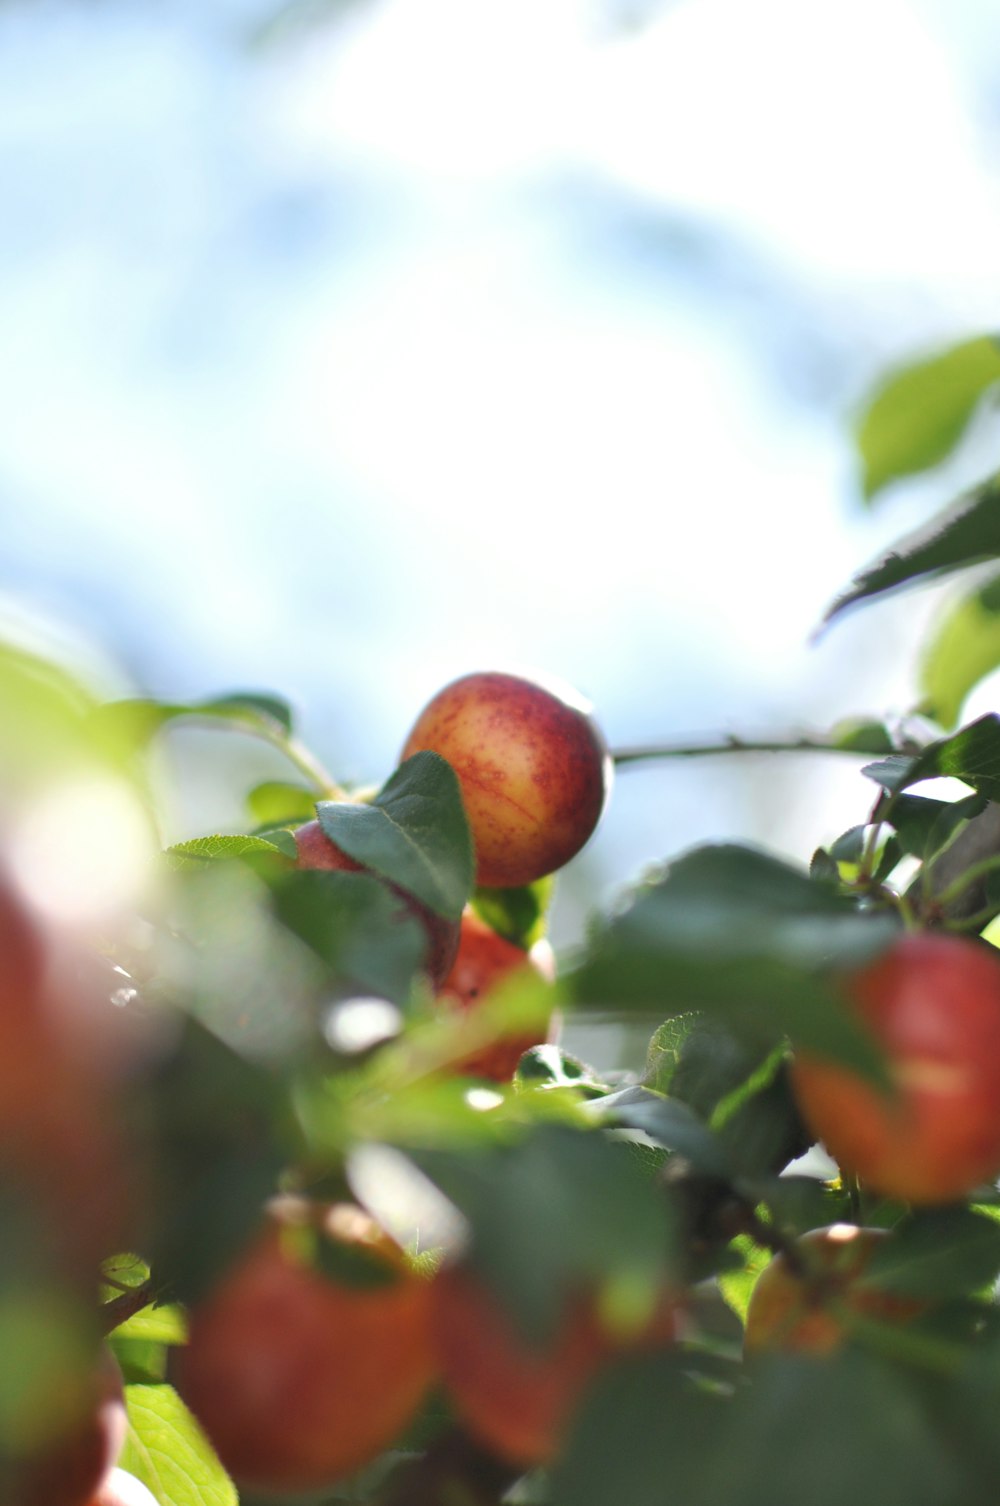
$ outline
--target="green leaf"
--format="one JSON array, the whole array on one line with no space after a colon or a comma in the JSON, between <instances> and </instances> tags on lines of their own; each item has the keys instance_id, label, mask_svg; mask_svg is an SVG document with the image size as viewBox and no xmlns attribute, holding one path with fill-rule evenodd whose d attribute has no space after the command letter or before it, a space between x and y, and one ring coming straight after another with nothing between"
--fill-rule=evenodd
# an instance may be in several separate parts
<instances>
[{"instance_id":1,"label":"green leaf","mask_svg":"<svg viewBox=\"0 0 1000 1506\"><path fill-rule=\"evenodd\" d=\"M474 874L472 842L457 779L451 766L436 753L422 750L399 767L371 803L321 802L316 806L319 822L326 835L354 860L405 889L434 912L457 921L471 893Z\"/></svg>"},{"instance_id":2,"label":"green leaf","mask_svg":"<svg viewBox=\"0 0 1000 1506\"><path fill-rule=\"evenodd\" d=\"M746 847L723 845L698 848L676 862L597 932L580 966L564 982L577 1007L654 1014L659 1019L700 1009L758 1045L772 1046L787 1035L799 1044L880 1078L880 1058L870 1039L845 1008L828 976L836 968L862 965L887 946L899 932L895 917L858 911L852 900L766 853Z\"/></svg>"},{"instance_id":3,"label":"green leaf","mask_svg":"<svg viewBox=\"0 0 1000 1506\"><path fill-rule=\"evenodd\" d=\"M299 1145L286 1085L274 1075L242 1059L191 1017L185 1019L171 1051L144 1085L143 1094L151 1163L156 1167L156 1202L148 1211L150 1226L145 1237L151 1268L182 1302L202 1297L258 1230L263 1204L277 1189L279 1174Z\"/></svg>"},{"instance_id":4,"label":"green leaf","mask_svg":"<svg viewBox=\"0 0 1000 1506\"><path fill-rule=\"evenodd\" d=\"M287 824L297 824L311 820L315 811L315 793L296 783L273 780L259 784L249 791L246 797L247 808L252 818L261 826L279 826Z\"/></svg>"},{"instance_id":5,"label":"green leaf","mask_svg":"<svg viewBox=\"0 0 1000 1506\"><path fill-rule=\"evenodd\" d=\"M474 891L471 903L477 914L498 934L527 950L544 935L547 912L553 896L555 885L554 876L547 876L528 886L499 889L480 887Z\"/></svg>"},{"instance_id":6,"label":"green leaf","mask_svg":"<svg viewBox=\"0 0 1000 1506\"><path fill-rule=\"evenodd\" d=\"M126 1394L129 1422L129 1431L120 1462L122 1467L147 1485L161 1506L237 1506L238 1495L197 1423L170 1385L127 1385Z\"/></svg>"},{"instance_id":7,"label":"green leaf","mask_svg":"<svg viewBox=\"0 0 1000 1506\"><path fill-rule=\"evenodd\" d=\"M925 578L934 577L984 561L1000 557L1000 477L994 476L960 498L923 528L900 543L881 559L858 575L847 590L834 601L822 619L826 625L851 605Z\"/></svg>"},{"instance_id":8,"label":"green leaf","mask_svg":"<svg viewBox=\"0 0 1000 1506\"><path fill-rule=\"evenodd\" d=\"M181 867L251 857L285 856L278 843L258 836L220 834L196 838L175 844L166 849L165 855L174 866Z\"/></svg>"},{"instance_id":9,"label":"green leaf","mask_svg":"<svg viewBox=\"0 0 1000 1506\"><path fill-rule=\"evenodd\" d=\"M277 916L286 927L307 944L344 986L403 1005L408 1001L414 977L427 952L427 936L425 928L386 884L370 874L329 871L304 871L285 874L275 887L274 902Z\"/></svg>"},{"instance_id":10,"label":"green leaf","mask_svg":"<svg viewBox=\"0 0 1000 1506\"><path fill-rule=\"evenodd\" d=\"M951 727L958 721L966 697L983 678L1000 666L1000 575L995 575L971 593L951 605L922 651L919 671L922 694L921 709L944 726Z\"/></svg>"},{"instance_id":11,"label":"green leaf","mask_svg":"<svg viewBox=\"0 0 1000 1506\"><path fill-rule=\"evenodd\" d=\"M561 1125L540 1125L516 1143L467 1155L445 1150L411 1152L414 1161L465 1215L471 1230L470 1258L527 1338L545 1339L555 1328L567 1294L582 1283L613 1284L619 1292L631 1285L643 1299L660 1293L673 1238L666 1201L651 1197L648 1173L625 1145L596 1132L575 1130Z\"/></svg>"},{"instance_id":12,"label":"green leaf","mask_svg":"<svg viewBox=\"0 0 1000 1506\"><path fill-rule=\"evenodd\" d=\"M982 396L1000 380L1000 348L992 336L971 339L890 374L877 388L857 423L856 438L864 469L863 482L865 498L870 500L880 489L893 480L931 468L943 461L958 443Z\"/></svg>"},{"instance_id":13,"label":"green leaf","mask_svg":"<svg viewBox=\"0 0 1000 1506\"><path fill-rule=\"evenodd\" d=\"M865 766L861 772L890 792L895 794L927 779L941 777L953 777L969 785L981 795L991 800L1000 799L1000 717L990 712L957 732L930 744L914 757L898 755Z\"/></svg>"},{"instance_id":14,"label":"green leaf","mask_svg":"<svg viewBox=\"0 0 1000 1506\"><path fill-rule=\"evenodd\" d=\"M724 1179L731 1170L730 1160L719 1138L689 1105L677 1099L662 1096L637 1086L624 1089L593 1104L591 1110L598 1121L608 1126L639 1130L665 1148L682 1156L698 1171L705 1175Z\"/></svg>"},{"instance_id":15,"label":"green leaf","mask_svg":"<svg viewBox=\"0 0 1000 1506\"><path fill-rule=\"evenodd\" d=\"M111 729L141 747L169 722L187 718L228 723L243 731L274 741L285 742L292 731L293 717L287 702L271 693L235 692L230 694L190 703L164 702L149 698L134 698L108 703L97 708L95 718L103 726Z\"/></svg>"},{"instance_id":16,"label":"green leaf","mask_svg":"<svg viewBox=\"0 0 1000 1506\"><path fill-rule=\"evenodd\" d=\"M613 1501L631 1506L839 1506L969 1506L959 1461L935 1426L935 1411L905 1372L869 1355L848 1348L820 1361L786 1355L755 1362L752 1378L730 1397L696 1388L684 1374L682 1357L665 1354L638 1357L609 1370L589 1391L575 1418L567 1447L552 1470L552 1506L606 1506ZM996 1477L981 1481L982 1501L993 1498Z\"/></svg>"},{"instance_id":17,"label":"green leaf","mask_svg":"<svg viewBox=\"0 0 1000 1506\"><path fill-rule=\"evenodd\" d=\"M866 1266L859 1283L884 1288L901 1295L941 1299L971 1294L994 1280L1000 1271L1000 1222L963 1206L918 1212L894 1227L891 1238L881 1241Z\"/></svg>"},{"instance_id":18,"label":"green leaf","mask_svg":"<svg viewBox=\"0 0 1000 1506\"><path fill-rule=\"evenodd\" d=\"M891 752L895 745L892 737L883 723L866 718L850 718L840 722L831 729L829 735L830 744L845 751L853 751L878 754Z\"/></svg>"},{"instance_id":19,"label":"green leaf","mask_svg":"<svg viewBox=\"0 0 1000 1506\"><path fill-rule=\"evenodd\" d=\"M139 1340L172 1345L182 1344L186 1341L187 1329L183 1312L179 1307L169 1304L161 1306L148 1306L114 1329L115 1338L125 1340Z\"/></svg>"}]
</instances>

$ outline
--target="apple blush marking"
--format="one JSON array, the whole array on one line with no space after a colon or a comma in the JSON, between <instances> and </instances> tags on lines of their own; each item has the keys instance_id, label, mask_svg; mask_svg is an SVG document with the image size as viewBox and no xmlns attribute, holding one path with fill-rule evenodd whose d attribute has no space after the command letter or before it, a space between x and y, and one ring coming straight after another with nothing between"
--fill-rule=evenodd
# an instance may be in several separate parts
<instances>
[{"instance_id":1,"label":"apple blush marking","mask_svg":"<svg viewBox=\"0 0 1000 1506\"><path fill-rule=\"evenodd\" d=\"M570 687L552 686L502 672L480 672L461 677L442 689L421 712L403 748L403 760L422 750L435 751L451 764L458 778L476 850L478 885L510 888L527 884L564 866L584 845L598 824L610 787L612 768L606 745L587 704Z\"/></svg>"}]
</instances>

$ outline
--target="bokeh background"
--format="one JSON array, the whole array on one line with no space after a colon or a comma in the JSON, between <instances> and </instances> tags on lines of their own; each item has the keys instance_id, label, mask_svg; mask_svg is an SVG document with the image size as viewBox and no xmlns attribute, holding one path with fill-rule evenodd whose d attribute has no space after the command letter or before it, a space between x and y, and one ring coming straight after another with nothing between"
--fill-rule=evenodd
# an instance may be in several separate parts
<instances>
[{"instance_id":1,"label":"bokeh background","mask_svg":"<svg viewBox=\"0 0 1000 1506\"><path fill-rule=\"evenodd\" d=\"M821 612L854 571L980 470L989 440L981 423L943 476L894 489L874 512L861 506L850 417L886 366L993 325L1000 263L1000 9L990 0L844 0L832 9L789 0L84 0L0 0L0 581L4 612L85 654L113 694L136 689L182 701L237 688L275 689L296 703L304 735L345 780L384 779L418 708L446 679L477 666L536 665L572 680L594 699L612 745L794 734L857 713L904 715L914 701L913 652L933 598L921 592L863 610L811 642ZM556 911L556 941L572 941L587 905L647 863L714 836L760 841L800 857L864 815L871 793L853 759L725 757L624 771L601 833L565 875ZM266 752L241 749L236 780L217 737L175 735L172 837L239 822L238 791L272 769Z\"/></svg>"}]
</instances>

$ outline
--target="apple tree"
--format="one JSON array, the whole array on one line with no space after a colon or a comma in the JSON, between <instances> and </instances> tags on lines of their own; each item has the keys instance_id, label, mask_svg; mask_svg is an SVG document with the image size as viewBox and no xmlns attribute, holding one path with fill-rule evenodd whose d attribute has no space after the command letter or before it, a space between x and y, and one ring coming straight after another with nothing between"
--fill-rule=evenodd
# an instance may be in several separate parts
<instances>
[{"instance_id":1,"label":"apple tree","mask_svg":"<svg viewBox=\"0 0 1000 1506\"><path fill-rule=\"evenodd\" d=\"M0 1500L10 1506L325 1506L358 1501L380 1506L801 1506L975 1506L1000 1492L1000 955L1000 717L961 721L968 693L1000 663L1000 520L992 476L856 577L827 616L918 582L967 571L968 583L920 649L921 703L901 726L859 718L787 747L858 761L856 824L798 862L736 841L675 853L628 883L572 955L554 958L545 937L555 874L614 813L611 772L692 749L607 750L593 712L568 688L474 669L399 728L400 762L370 789L345 789L297 735L293 711L278 694L237 692L190 704L101 699L74 673L18 642L0 647ZM946 459L1000 378L1000 347L984 336L888 376L856 428L867 496ZM155 750L190 723L277 749L288 772L243 789L244 827L162 846L163 772ZM566 1018L645 1024L649 1048L628 1072L597 1069L559 1045Z\"/></svg>"}]
</instances>

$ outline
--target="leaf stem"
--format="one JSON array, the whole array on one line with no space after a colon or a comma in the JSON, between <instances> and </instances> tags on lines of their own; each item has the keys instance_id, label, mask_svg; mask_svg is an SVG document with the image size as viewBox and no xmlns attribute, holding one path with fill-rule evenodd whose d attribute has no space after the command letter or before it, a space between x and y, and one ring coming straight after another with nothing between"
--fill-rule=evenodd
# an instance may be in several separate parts
<instances>
[{"instance_id":1,"label":"leaf stem","mask_svg":"<svg viewBox=\"0 0 1000 1506\"><path fill-rule=\"evenodd\" d=\"M946 909L964 892L967 887L981 878L1000 870L1000 856L994 855L971 865L943 889L935 895L937 906Z\"/></svg>"}]
</instances>

